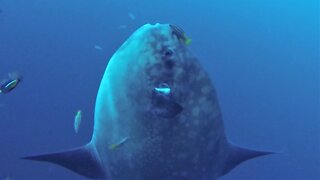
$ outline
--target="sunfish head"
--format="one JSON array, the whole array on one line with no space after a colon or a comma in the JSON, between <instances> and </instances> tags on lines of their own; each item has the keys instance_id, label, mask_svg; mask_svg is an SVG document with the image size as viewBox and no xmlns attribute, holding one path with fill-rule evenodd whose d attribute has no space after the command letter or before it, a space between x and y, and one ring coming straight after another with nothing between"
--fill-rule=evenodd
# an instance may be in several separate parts
<instances>
[{"instance_id":1,"label":"sunfish head","mask_svg":"<svg viewBox=\"0 0 320 180\"><path fill-rule=\"evenodd\" d=\"M153 25L147 24L138 29L117 51L110 60L101 83L97 97L95 113L95 127L94 136L101 134L108 132L109 136L113 136L118 133L112 131L122 131L116 127L112 127L117 125L116 121L126 122L136 118L134 117L143 115L145 113L161 118L175 118L178 114L184 110L183 104L187 102L179 102L190 94L190 82L196 78L199 72L197 63L194 59L186 45L174 26L167 24L157 24ZM164 93L160 94L156 92L165 84L171 93ZM172 109L166 109L164 105L169 105Z\"/></svg>"}]
</instances>

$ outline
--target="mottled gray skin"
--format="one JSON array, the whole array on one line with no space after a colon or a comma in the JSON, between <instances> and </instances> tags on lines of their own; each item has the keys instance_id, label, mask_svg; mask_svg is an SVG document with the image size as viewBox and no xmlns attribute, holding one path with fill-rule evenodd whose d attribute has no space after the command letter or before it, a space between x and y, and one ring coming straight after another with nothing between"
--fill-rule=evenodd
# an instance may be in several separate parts
<instances>
[{"instance_id":1,"label":"mottled gray skin","mask_svg":"<svg viewBox=\"0 0 320 180\"><path fill-rule=\"evenodd\" d=\"M172 180L176 179L207 180L215 179L222 174L225 162L229 152L229 146L225 136L221 113L214 87L208 75L184 43L172 34L172 30L168 24L161 24L151 25L147 24L136 31L120 48L112 57L103 76L97 97L95 111L94 133L90 144L95 149L109 180ZM152 91L162 83L167 83L172 91L172 99L184 108L182 112L171 118L161 118L153 113L152 100ZM128 140L120 146L114 149L109 149L110 145L117 143L127 136ZM166 57L165 53L169 49L173 52L172 56Z\"/></svg>"}]
</instances>

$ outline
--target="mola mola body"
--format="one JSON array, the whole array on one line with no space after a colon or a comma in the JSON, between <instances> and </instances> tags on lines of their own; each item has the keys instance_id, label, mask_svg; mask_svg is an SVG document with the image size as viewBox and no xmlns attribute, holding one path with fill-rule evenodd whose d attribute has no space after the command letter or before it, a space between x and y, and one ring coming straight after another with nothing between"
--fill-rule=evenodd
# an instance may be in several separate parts
<instances>
[{"instance_id":1,"label":"mola mola body","mask_svg":"<svg viewBox=\"0 0 320 180\"><path fill-rule=\"evenodd\" d=\"M56 163L84 176L91 178L98 178L110 180L172 180L176 179L205 180L213 180L225 174L243 161L259 156L269 154L269 152L256 151L238 147L229 143L225 135L222 117L215 89L209 77L196 58L192 54L187 46L185 35L181 28L167 24L157 24L153 25L147 24L137 30L129 38L116 52L110 60L102 79L96 99L94 122L94 129L91 141L85 146L75 149L61 152L25 157L27 159Z\"/></svg>"}]
</instances>

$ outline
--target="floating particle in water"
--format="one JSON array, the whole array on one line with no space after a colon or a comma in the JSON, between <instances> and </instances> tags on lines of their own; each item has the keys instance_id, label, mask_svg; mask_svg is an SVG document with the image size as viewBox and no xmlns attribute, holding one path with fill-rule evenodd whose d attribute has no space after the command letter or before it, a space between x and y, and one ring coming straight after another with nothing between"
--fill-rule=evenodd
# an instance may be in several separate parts
<instances>
[{"instance_id":1,"label":"floating particle in water","mask_svg":"<svg viewBox=\"0 0 320 180\"><path fill-rule=\"evenodd\" d=\"M121 25L120 24L119 29L126 29L127 27L127 25L123 25L125 24Z\"/></svg>"},{"instance_id":2,"label":"floating particle in water","mask_svg":"<svg viewBox=\"0 0 320 180\"><path fill-rule=\"evenodd\" d=\"M130 12L129 11L128 15L131 20L135 20L136 18L134 14Z\"/></svg>"},{"instance_id":3,"label":"floating particle in water","mask_svg":"<svg viewBox=\"0 0 320 180\"><path fill-rule=\"evenodd\" d=\"M97 50L103 50L103 48L101 46L97 45L96 45L93 47Z\"/></svg>"}]
</instances>

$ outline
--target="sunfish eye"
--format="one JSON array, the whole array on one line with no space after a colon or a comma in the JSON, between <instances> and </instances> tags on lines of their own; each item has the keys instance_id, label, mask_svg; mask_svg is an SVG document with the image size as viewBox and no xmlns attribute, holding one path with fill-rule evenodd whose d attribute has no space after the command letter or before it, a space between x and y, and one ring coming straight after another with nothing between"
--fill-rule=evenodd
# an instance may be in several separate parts
<instances>
[{"instance_id":1,"label":"sunfish eye","mask_svg":"<svg viewBox=\"0 0 320 180\"><path fill-rule=\"evenodd\" d=\"M167 95L169 95L171 91L170 87L167 85L169 84L163 83L159 85L160 86L154 89L155 91L156 92L160 94Z\"/></svg>"}]
</instances>

